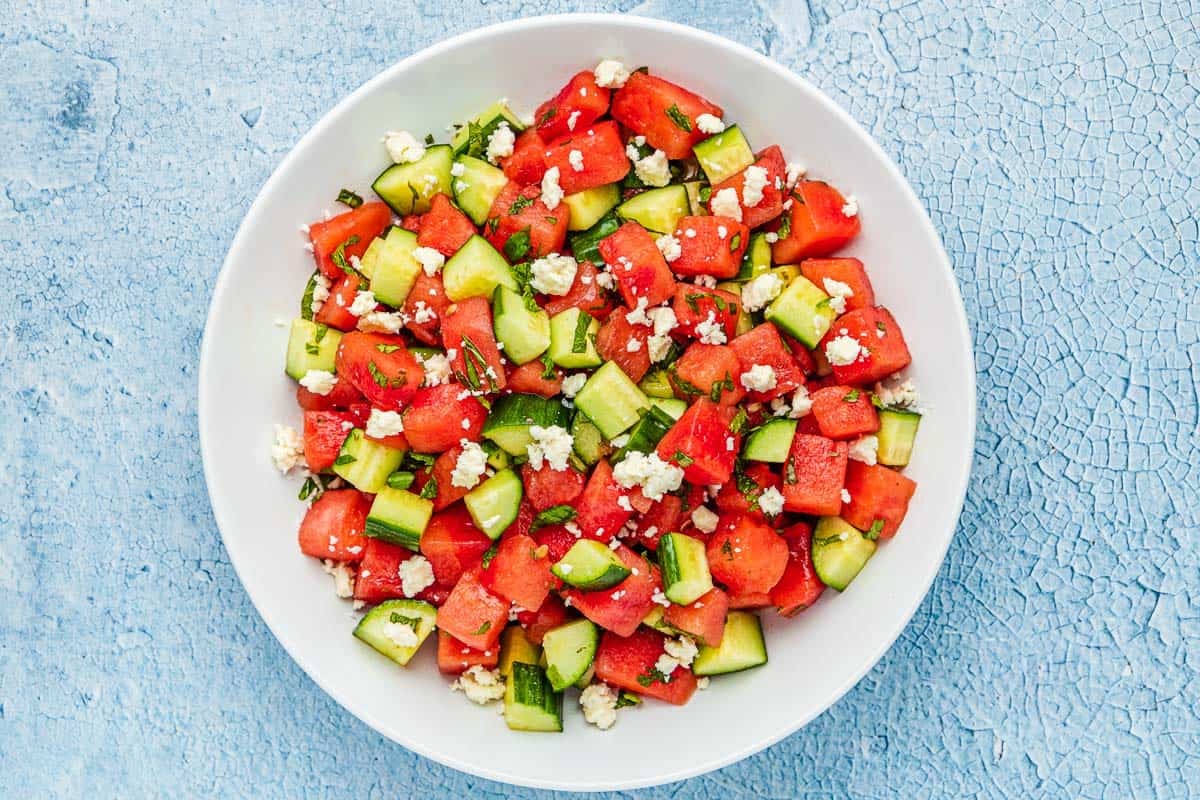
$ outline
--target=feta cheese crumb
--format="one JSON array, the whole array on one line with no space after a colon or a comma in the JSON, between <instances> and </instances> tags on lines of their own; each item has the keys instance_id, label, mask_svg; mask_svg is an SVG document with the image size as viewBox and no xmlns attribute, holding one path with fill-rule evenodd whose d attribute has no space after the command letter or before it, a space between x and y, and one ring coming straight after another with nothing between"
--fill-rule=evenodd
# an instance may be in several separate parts
<instances>
[{"instance_id":1,"label":"feta cheese crumb","mask_svg":"<svg viewBox=\"0 0 1200 800\"><path fill-rule=\"evenodd\" d=\"M799 162L788 162L786 165L786 185L789 190L795 187L801 178L803 178L807 171L806 166Z\"/></svg>"},{"instance_id":2,"label":"feta cheese crumb","mask_svg":"<svg viewBox=\"0 0 1200 800\"><path fill-rule=\"evenodd\" d=\"M398 575L401 580L401 588L405 597L411 598L435 583L435 578L431 563L422 555L416 554L402 562L398 568Z\"/></svg>"},{"instance_id":3,"label":"feta cheese crumb","mask_svg":"<svg viewBox=\"0 0 1200 800\"><path fill-rule=\"evenodd\" d=\"M847 199L841 210L844 216L848 218L852 218L857 216L859 212L859 207L857 199L853 194L846 198Z\"/></svg>"},{"instance_id":4,"label":"feta cheese crumb","mask_svg":"<svg viewBox=\"0 0 1200 800\"><path fill-rule=\"evenodd\" d=\"M605 683L596 682L589 685L582 691L579 701L585 721L602 730L607 730L615 724L617 717L618 692Z\"/></svg>"},{"instance_id":5,"label":"feta cheese crumb","mask_svg":"<svg viewBox=\"0 0 1200 800\"><path fill-rule=\"evenodd\" d=\"M361 331L374 332L399 333L409 319L401 312L387 312L378 310L369 312L360 318L356 328Z\"/></svg>"},{"instance_id":6,"label":"feta cheese crumb","mask_svg":"<svg viewBox=\"0 0 1200 800\"><path fill-rule=\"evenodd\" d=\"M437 318L437 312L424 301L417 301L414 308L414 320L418 323L423 324L435 321Z\"/></svg>"},{"instance_id":7,"label":"feta cheese crumb","mask_svg":"<svg viewBox=\"0 0 1200 800\"><path fill-rule=\"evenodd\" d=\"M299 381L300 384L309 391L322 396L328 395L333 389L337 383L337 377L331 372L323 370L317 370L309 369Z\"/></svg>"},{"instance_id":8,"label":"feta cheese crumb","mask_svg":"<svg viewBox=\"0 0 1200 800\"><path fill-rule=\"evenodd\" d=\"M286 474L296 467L304 464L304 444L303 439L297 431L291 427L277 424L275 428L275 436L272 448L272 458L276 467L281 473Z\"/></svg>"},{"instance_id":9,"label":"feta cheese crumb","mask_svg":"<svg viewBox=\"0 0 1200 800\"><path fill-rule=\"evenodd\" d=\"M829 305L839 315L845 313L846 309L846 300L853 296L853 290L848 284L827 277L823 279L823 287L826 293L830 296Z\"/></svg>"},{"instance_id":10,"label":"feta cheese crumb","mask_svg":"<svg viewBox=\"0 0 1200 800\"><path fill-rule=\"evenodd\" d=\"M783 511L784 498L780 491L776 488L772 486L767 488L759 495L758 504L761 511L768 516L777 516Z\"/></svg>"},{"instance_id":11,"label":"feta cheese crumb","mask_svg":"<svg viewBox=\"0 0 1200 800\"><path fill-rule=\"evenodd\" d=\"M743 285L741 296L744 308L751 312L758 311L765 307L779 295L783 289L784 281L778 274L766 273L752 279Z\"/></svg>"},{"instance_id":12,"label":"feta cheese crumb","mask_svg":"<svg viewBox=\"0 0 1200 800\"><path fill-rule=\"evenodd\" d=\"M372 408L368 418L365 431L367 436L378 439L384 438L402 433L404 428L402 415L398 412Z\"/></svg>"},{"instance_id":13,"label":"feta cheese crumb","mask_svg":"<svg viewBox=\"0 0 1200 800\"><path fill-rule=\"evenodd\" d=\"M373 311L378 304L372 291L368 290L361 290L356 293L355 298L348 310L352 314L356 316L361 317Z\"/></svg>"},{"instance_id":14,"label":"feta cheese crumb","mask_svg":"<svg viewBox=\"0 0 1200 800\"><path fill-rule=\"evenodd\" d=\"M699 506L691 513L691 519L695 527L702 533L711 534L716 530L719 521L719 517L716 513L704 506Z\"/></svg>"},{"instance_id":15,"label":"feta cheese crumb","mask_svg":"<svg viewBox=\"0 0 1200 800\"><path fill-rule=\"evenodd\" d=\"M465 165L461 162L455 161L451 168L451 175L455 177L461 177L466 172Z\"/></svg>"},{"instance_id":16,"label":"feta cheese crumb","mask_svg":"<svg viewBox=\"0 0 1200 800\"><path fill-rule=\"evenodd\" d=\"M656 453L642 453L634 451L628 454L613 470L613 479L624 488L629 489L640 486L645 496L652 500L661 500L664 495L679 488L683 479L683 470L678 467L661 460Z\"/></svg>"},{"instance_id":17,"label":"feta cheese crumb","mask_svg":"<svg viewBox=\"0 0 1200 800\"><path fill-rule=\"evenodd\" d=\"M641 350L642 346L642 340L635 338L631 338L626 346L626 352L637 352Z\"/></svg>"},{"instance_id":18,"label":"feta cheese crumb","mask_svg":"<svg viewBox=\"0 0 1200 800\"><path fill-rule=\"evenodd\" d=\"M451 475L451 482L452 486L470 489L475 487L479 482L487 467L487 455L479 444L463 438L459 443L462 449Z\"/></svg>"},{"instance_id":19,"label":"feta cheese crumb","mask_svg":"<svg viewBox=\"0 0 1200 800\"><path fill-rule=\"evenodd\" d=\"M603 88L616 89L621 88L631 76L630 70L621 62L611 59L606 59L599 62L594 71L594 77L598 86Z\"/></svg>"},{"instance_id":20,"label":"feta cheese crumb","mask_svg":"<svg viewBox=\"0 0 1200 800\"><path fill-rule=\"evenodd\" d=\"M645 297L639 297L636 306L625 315L627 322L632 325L639 325L650 326L654 323L647 313L648 302Z\"/></svg>"},{"instance_id":21,"label":"feta cheese crumb","mask_svg":"<svg viewBox=\"0 0 1200 800\"><path fill-rule=\"evenodd\" d=\"M330 280L322 274L318 272L316 275L310 306L310 310L315 316L320 311L329 297L332 284Z\"/></svg>"},{"instance_id":22,"label":"feta cheese crumb","mask_svg":"<svg viewBox=\"0 0 1200 800\"><path fill-rule=\"evenodd\" d=\"M664 641L664 649L667 655L673 658L681 667L690 667L698 653L698 648L694 640L690 636L683 635L675 639L668 639Z\"/></svg>"},{"instance_id":23,"label":"feta cheese crumb","mask_svg":"<svg viewBox=\"0 0 1200 800\"><path fill-rule=\"evenodd\" d=\"M767 171L764 167L753 165L744 170L744 180L742 192L742 200L745 207L757 207L763 199L763 191L769 181Z\"/></svg>"},{"instance_id":24,"label":"feta cheese crumb","mask_svg":"<svg viewBox=\"0 0 1200 800\"><path fill-rule=\"evenodd\" d=\"M382 635L399 647L416 647L420 640L411 624L401 621L388 621L382 625Z\"/></svg>"},{"instance_id":25,"label":"feta cheese crumb","mask_svg":"<svg viewBox=\"0 0 1200 800\"><path fill-rule=\"evenodd\" d=\"M582 172L584 168L584 160L582 151L575 149L571 149L568 154L568 161L573 171L578 172ZM571 115L573 117L580 112L575 112Z\"/></svg>"},{"instance_id":26,"label":"feta cheese crumb","mask_svg":"<svg viewBox=\"0 0 1200 800\"><path fill-rule=\"evenodd\" d=\"M874 435L863 435L849 444L848 457L855 460L869 465L873 465L877 464L878 437Z\"/></svg>"},{"instance_id":27,"label":"feta cheese crumb","mask_svg":"<svg viewBox=\"0 0 1200 800\"><path fill-rule=\"evenodd\" d=\"M354 570L348 563L324 559L322 565L325 572L333 577L335 585L335 592L339 598L349 598L353 596L354 590Z\"/></svg>"},{"instance_id":28,"label":"feta cheese crumb","mask_svg":"<svg viewBox=\"0 0 1200 800\"><path fill-rule=\"evenodd\" d=\"M655 664L655 669L662 677L664 683L669 682L671 676L676 668L680 666L678 661L671 656L665 653L659 656Z\"/></svg>"},{"instance_id":29,"label":"feta cheese crumb","mask_svg":"<svg viewBox=\"0 0 1200 800\"><path fill-rule=\"evenodd\" d=\"M740 381L743 387L750 391L769 392L777 386L777 377L774 369L769 365L755 364L740 376Z\"/></svg>"},{"instance_id":30,"label":"feta cheese crumb","mask_svg":"<svg viewBox=\"0 0 1200 800\"><path fill-rule=\"evenodd\" d=\"M880 382L875 385L874 393L881 404L886 407L912 409L919 407L921 399L917 390L911 380L902 378L897 375L893 375L884 382Z\"/></svg>"},{"instance_id":31,"label":"feta cheese crumb","mask_svg":"<svg viewBox=\"0 0 1200 800\"><path fill-rule=\"evenodd\" d=\"M633 165L636 176L644 183L653 187L662 187L668 185L671 178L668 158L663 151L657 149L649 155L642 158L636 146L629 144L625 153Z\"/></svg>"},{"instance_id":32,"label":"feta cheese crumb","mask_svg":"<svg viewBox=\"0 0 1200 800\"><path fill-rule=\"evenodd\" d=\"M423 385L429 387L441 385L449 381L452 371L450 360L445 354L437 353L423 359L422 364L424 371L424 378Z\"/></svg>"},{"instance_id":33,"label":"feta cheese crumb","mask_svg":"<svg viewBox=\"0 0 1200 800\"><path fill-rule=\"evenodd\" d=\"M408 131L387 131L384 138L385 147L393 162L399 164L419 161L425 154L425 147Z\"/></svg>"},{"instance_id":34,"label":"feta cheese crumb","mask_svg":"<svg viewBox=\"0 0 1200 800\"><path fill-rule=\"evenodd\" d=\"M634 510L631 503L626 495L620 495L617 500L618 507L627 512L632 513ZM612 542L619 544L619 540L614 538Z\"/></svg>"},{"instance_id":35,"label":"feta cheese crumb","mask_svg":"<svg viewBox=\"0 0 1200 800\"><path fill-rule=\"evenodd\" d=\"M515 140L515 136L507 122L501 122L489 137L485 155L488 161L494 164L501 158L512 156Z\"/></svg>"},{"instance_id":36,"label":"feta cheese crumb","mask_svg":"<svg viewBox=\"0 0 1200 800\"><path fill-rule=\"evenodd\" d=\"M764 237L765 241L769 244L773 244L779 242L779 234L776 232L767 232Z\"/></svg>"},{"instance_id":37,"label":"feta cheese crumb","mask_svg":"<svg viewBox=\"0 0 1200 800\"><path fill-rule=\"evenodd\" d=\"M556 209L564 197L564 193L559 184L560 172L558 167L550 167L544 174L541 185L541 199L549 211Z\"/></svg>"},{"instance_id":38,"label":"feta cheese crumb","mask_svg":"<svg viewBox=\"0 0 1200 800\"><path fill-rule=\"evenodd\" d=\"M445 262L445 258L442 253L435 249L430 247L416 247L411 255L421 264L422 268L426 275L431 277L437 274L442 268Z\"/></svg>"},{"instance_id":39,"label":"feta cheese crumb","mask_svg":"<svg viewBox=\"0 0 1200 800\"><path fill-rule=\"evenodd\" d=\"M533 441L526 447L530 466L535 470L540 470L544 463L549 465L551 470L561 472L568 469L568 462L573 446L573 437L568 431L557 425L545 427L534 425L528 429Z\"/></svg>"},{"instance_id":40,"label":"feta cheese crumb","mask_svg":"<svg viewBox=\"0 0 1200 800\"><path fill-rule=\"evenodd\" d=\"M660 589L655 589L651 598L653 602L665 608L669 608L671 605L671 601L666 597L664 592Z\"/></svg>"},{"instance_id":41,"label":"feta cheese crumb","mask_svg":"<svg viewBox=\"0 0 1200 800\"><path fill-rule=\"evenodd\" d=\"M704 344L717 345L725 344L727 341L727 337L722 325L716 322L715 311L710 310L705 319L696 326L696 333L699 341Z\"/></svg>"},{"instance_id":42,"label":"feta cheese crumb","mask_svg":"<svg viewBox=\"0 0 1200 800\"><path fill-rule=\"evenodd\" d=\"M697 128L702 132L708 134L713 135L721 133L727 128L722 119L710 114L705 113L699 115L696 119Z\"/></svg>"},{"instance_id":43,"label":"feta cheese crumb","mask_svg":"<svg viewBox=\"0 0 1200 800\"><path fill-rule=\"evenodd\" d=\"M491 670L479 665L475 665L460 675L458 679L451 684L451 691L462 691L470 701L480 705L485 705L503 698L506 688L505 682L497 670Z\"/></svg>"},{"instance_id":44,"label":"feta cheese crumb","mask_svg":"<svg viewBox=\"0 0 1200 800\"><path fill-rule=\"evenodd\" d=\"M676 261L682 254L680 240L670 234L665 234L658 237L655 242L657 247L668 263Z\"/></svg>"},{"instance_id":45,"label":"feta cheese crumb","mask_svg":"<svg viewBox=\"0 0 1200 800\"><path fill-rule=\"evenodd\" d=\"M569 398L574 398L587 382L587 375L580 373L565 377L562 384L562 393Z\"/></svg>"},{"instance_id":46,"label":"feta cheese crumb","mask_svg":"<svg viewBox=\"0 0 1200 800\"><path fill-rule=\"evenodd\" d=\"M630 440L630 434L623 434L615 437L610 441L614 448L621 448L628 444Z\"/></svg>"},{"instance_id":47,"label":"feta cheese crumb","mask_svg":"<svg viewBox=\"0 0 1200 800\"><path fill-rule=\"evenodd\" d=\"M552 253L544 257L535 259L530 266L532 278L531 285L537 292L559 296L566 295L570 290L575 280L578 268L576 260L571 256Z\"/></svg>"},{"instance_id":48,"label":"feta cheese crumb","mask_svg":"<svg viewBox=\"0 0 1200 800\"><path fill-rule=\"evenodd\" d=\"M851 502L852 498L850 494L847 489L843 488L840 493L840 497L843 503L847 504Z\"/></svg>"},{"instance_id":49,"label":"feta cheese crumb","mask_svg":"<svg viewBox=\"0 0 1200 800\"><path fill-rule=\"evenodd\" d=\"M715 215L729 217L740 222L742 218L742 209L738 199L737 191L732 187L727 187L715 193L710 202L710 210Z\"/></svg>"},{"instance_id":50,"label":"feta cheese crumb","mask_svg":"<svg viewBox=\"0 0 1200 800\"><path fill-rule=\"evenodd\" d=\"M863 351L859 342L856 338L841 333L826 345L825 352L826 358L832 366L845 366L851 364L859 358Z\"/></svg>"},{"instance_id":51,"label":"feta cheese crumb","mask_svg":"<svg viewBox=\"0 0 1200 800\"><path fill-rule=\"evenodd\" d=\"M697 688L700 690L707 690L710 685L710 677L704 676L697 679Z\"/></svg>"}]
</instances>

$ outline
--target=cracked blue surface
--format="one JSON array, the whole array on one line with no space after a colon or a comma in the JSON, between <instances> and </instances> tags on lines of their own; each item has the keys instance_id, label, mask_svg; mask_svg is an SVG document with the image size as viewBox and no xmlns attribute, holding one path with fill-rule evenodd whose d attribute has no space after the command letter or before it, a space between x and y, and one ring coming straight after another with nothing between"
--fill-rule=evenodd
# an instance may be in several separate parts
<instances>
[{"instance_id":1,"label":"cracked blue surface","mask_svg":"<svg viewBox=\"0 0 1200 800\"><path fill-rule=\"evenodd\" d=\"M925 0L873 4L795 0L650 2L586 6L672 18L723 34L776 58L813 80L866 125L901 166L941 230L962 288L977 347L980 407L975 473L958 534L932 591L896 645L854 691L802 731L734 767L635 797L972 797L1179 798L1200 787L1200 454L1197 388L1200 384L1200 3ZM0 448L8 468L0 492L0 796L203 794L251 796L546 796L472 778L418 758L367 729L310 682L268 634L234 576L208 508L195 439L195 369L207 298L233 232L264 180L299 136L342 96L394 60L450 34L516 16L570 9L566 2L311 4L301 13L263 2L134 6L1 3L0 233L7 298L0 324Z\"/></svg>"}]
</instances>

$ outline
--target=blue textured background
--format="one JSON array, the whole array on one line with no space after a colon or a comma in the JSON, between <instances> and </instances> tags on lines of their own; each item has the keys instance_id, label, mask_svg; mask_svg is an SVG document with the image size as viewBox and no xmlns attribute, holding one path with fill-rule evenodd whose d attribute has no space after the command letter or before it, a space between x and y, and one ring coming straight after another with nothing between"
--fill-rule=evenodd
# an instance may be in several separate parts
<instances>
[{"instance_id":1,"label":"blue textured background","mask_svg":"<svg viewBox=\"0 0 1200 800\"><path fill-rule=\"evenodd\" d=\"M669 788L675 798L772 797L1182 797L1200 785L1200 451L1197 436L1200 335L1197 214L1200 199L1200 3L899 0L869 8L837 1L652 2L595 6L673 18L732 37L804 73L862 121L897 160L931 211L960 279L976 343L981 407L975 474L958 535L933 590L897 644L858 687L806 729L742 764ZM15 5L0 1L0 268L6 288L0 311L0 796L192 794L505 797L523 793L427 763L376 735L322 694L287 657L258 619L227 561L204 494L195 423L196 358L209 294L227 246L260 185L298 137L343 95L396 59L454 32L521 15L568 9L568 3L457 2L310 4L301 12L261 2L165 3L156 11L66 1Z\"/></svg>"}]
</instances>

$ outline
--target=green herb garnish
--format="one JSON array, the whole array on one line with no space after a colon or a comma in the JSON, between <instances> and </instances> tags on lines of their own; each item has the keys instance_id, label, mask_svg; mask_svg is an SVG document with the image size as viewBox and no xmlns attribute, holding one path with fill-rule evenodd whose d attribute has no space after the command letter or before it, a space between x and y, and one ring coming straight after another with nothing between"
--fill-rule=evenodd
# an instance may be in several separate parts
<instances>
[{"instance_id":1,"label":"green herb garnish","mask_svg":"<svg viewBox=\"0 0 1200 800\"><path fill-rule=\"evenodd\" d=\"M667 116L671 119L674 124L682 130L688 132L692 132L692 125L690 119L680 110L676 104L672 104L665 112Z\"/></svg>"},{"instance_id":2,"label":"green herb garnish","mask_svg":"<svg viewBox=\"0 0 1200 800\"><path fill-rule=\"evenodd\" d=\"M354 192L344 188L339 191L336 201L345 205L352 209L356 209L363 204L363 198Z\"/></svg>"},{"instance_id":3,"label":"green herb garnish","mask_svg":"<svg viewBox=\"0 0 1200 800\"><path fill-rule=\"evenodd\" d=\"M503 246L504 253L510 262L517 262L523 260L530 250L531 244L530 228L526 227L510 236Z\"/></svg>"}]
</instances>

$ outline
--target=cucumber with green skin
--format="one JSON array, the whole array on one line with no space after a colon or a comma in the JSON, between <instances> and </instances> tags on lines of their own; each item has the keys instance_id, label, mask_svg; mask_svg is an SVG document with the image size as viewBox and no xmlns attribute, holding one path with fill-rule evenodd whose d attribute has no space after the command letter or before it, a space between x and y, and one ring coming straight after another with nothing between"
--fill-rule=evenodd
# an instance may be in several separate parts
<instances>
[{"instance_id":1,"label":"cucumber with green skin","mask_svg":"<svg viewBox=\"0 0 1200 800\"><path fill-rule=\"evenodd\" d=\"M496 101L459 128L451 139L450 146L456 156L464 155L482 157L486 154L489 138L502 123L506 123L515 135L521 133L525 128L519 117L510 109L504 101Z\"/></svg>"},{"instance_id":2,"label":"cucumber with green skin","mask_svg":"<svg viewBox=\"0 0 1200 800\"><path fill-rule=\"evenodd\" d=\"M554 575L569 585L584 591L597 591L611 588L627 578L631 572L617 554L604 543L588 539L579 539L551 569Z\"/></svg>"},{"instance_id":3,"label":"cucumber with green skin","mask_svg":"<svg viewBox=\"0 0 1200 800\"><path fill-rule=\"evenodd\" d=\"M713 583L707 559L705 543L684 534L672 532L663 535L660 539L657 552L662 573L664 593L669 600L678 605L689 605L713 589Z\"/></svg>"},{"instance_id":4,"label":"cucumber with green skin","mask_svg":"<svg viewBox=\"0 0 1200 800\"><path fill-rule=\"evenodd\" d=\"M688 215L690 211L687 192L683 185L671 185L665 187L647 190L636 195L617 207L617 214L624 220L637 222L649 231L658 235L674 233L681 218Z\"/></svg>"},{"instance_id":5,"label":"cucumber with green skin","mask_svg":"<svg viewBox=\"0 0 1200 800\"><path fill-rule=\"evenodd\" d=\"M564 197L562 201L570 211L568 230L576 232L591 228L620 203L620 186L614 183L591 188Z\"/></svg>"},{"instance_id":6,"label":"cucumber with green skin","mask_svg":"<svg viewBox=\"0 0 1200 800\"><path fill-rule=\"evenodd\" d=\"M425 601L406 599L385 600L365 614L352 633L358 639L401 666L406 666L435 628L437 609ZM411 628L417 640L414 645L401 645L388 635L391 625L402 625Z\"/></svg>"},{"instance_id":7,"label":"cucumber with green skin","mask_svg":"<svg viewBox=\"0 0 1200 800\"><path fill-rule=\"evenodd\" d=\"M600 323L585 311L573 307L556 314L550 321L550 336L549 355L554 364L567 369L578 369L596 367L603 362L596 348L596 338L601 327Z\"/></svg>"},{"instance_id":8,"label":"cucumber with green skin","mask_svg":"<svg viewBox=\"0 0 1200 800\"><path fill-rule=\"evenodd\" d=\"M615 464L622 460L631 452L651 453L674 423L676 419L653 403L655 399L650 399L651 404L638 422L634 425L629 434L629 440L613 456L612 463Z\"/></svg>"},{"instance_id":9,"label":"cucumber with green skin","mask_svg":"<svg viewBox=\"0 0 1200 800\"><path fill-rule=\"evenodd\" d=\"M372 189L399 215L422 214L429 210L432 198L438 194L450 195L452 191L452 176L453 154L450 147L445 145L437 145L426 148L424 157L415 162L394 164L385 169L373 182Z\"/></svg>"},{"instance_id":10,"label":"cucumber with green skin","mask_svg":"<svg viewBox=\"0 0 1200 800\"><path fill-rule=\"evenodd\" d=\"M590 419L607 439L611 440L636 424L650 404L648 399L614 361L605 363L589 377L583 388L577 394L575 400L576 407Z\"/></svg>"},{"instance_id":11,"label":"cucumber with green skin","mask_svg":"<svg viewBox=\"0 0 1200 800\"><path fill-rule=\"evenodd\" d=\"M479 530L494 541L516 520L524 491L523 485L520 478L514 470L505 468L469 491L463 500L471 519Z\"/></svg>"},{"instance_id":12,"label":"cucumber with green skin","mask_svg":"<svg viewBox=\"0 0 1200 800\"><path fill-rule=\"evenodd\" d=\"M419 549L420 539L433 513L433 505L431 501L406 490L385 486L376 493L366 520L364 532L367 536L403 546L415 552Z\"/></svg>"},{"instance_id":13,"label":"cucumber with green skin","mask_svg":"<svg viewBox=\"0 0 1200 800\"><path fill-rule=\"evenodd\" d=\"M510 729L535 732L562 732L562 694L554 691L543 669L535 665L514 662L507 680L504 702L504 714L506 723Z\"/></svg>"},{"instance_id":14,"label":"cucumber with green skin","mask_svg":"<svg viewBox=\"0 0 1200 800\"><path fill-rule=\"evenodd\" d=\"M747 436L743 451L743 459L769 463L784 463L787 459L798 423L795 419L778 418L769 420L754 430Z\"/></svg>"},{"instance_id":15,"label":"cucumber with green skin","mask_svg":"<svg viewBox=\"0 0 1200 800\"><path fill-rule=\"evenodd\" d=\"M754 155L741 130L737 125L731 125L723 131L695 145L693 151L710 184L714 186L739 173L754 163Z\"/></svg>"},{"instance_id":16,"label":"cucumber with green skin","mask_svg":"<svg viewBox=\"0 0 1200 800\"><path fill-rule=\"evenodd\" d=\"M503 171L482 159L460 154L455 160L456 170L460 174L453 177L453 188L455 200L464 213L477 225L483 225L495 200L507 184L508 180Z\"/></svg>"},{"instance_id":17,"label":"cucumber with green skin","mask_svg":"<svg viewBox=\"0 0 1200 800\"><path fill-rule=\"evenodd\" d=\"M836 317L836 313L830 305L828 295L801 275L790 280L779 296L767 306L765 317L810 349L817 347Z\"/></svg>"},{"instance_id":18,"label":"cucumber with green skin","mask_svg":"<svg viewBox=\"0 0 1200 800\"><path fill-rule=\"evenodd\" d=\"M472 235L452 257L443 266L442 277L447 298L455 302L478 296L484 297L490 300L497 286L503 286L518 292L520 288L507 261L487 240L478 235Z\"/></svg>"},{"instance_id":19,"label":"cucumber with green skin","mask_svg":"<svg viewBox=\"0 0 1200 800\"><path fill-rule=\"evenodd\" d=\"M886 466L901 467L907 466L910 460L922 414L904 409L883 408L878 411L880 426L876 435L878 439L877 462Z\"/></svg>"},{"instance_id":20,"label":"cucumber with green skin","mask_svg":"<svg viewBox=\"0 0 1200 800\"><path fill-rule=\"evenodd\" d=\"M287 349L285 373L297 381L301 379L311 370L335 372L336 355L343 333L323 324L296 317L291 324Z\"/></svg>"},{"instance_id":21,"label":"cucumber with green skin","mask_svg":"<svg viewBox=\"0 0 1200 800\"><path fill-rule=\"evenodd\" d=\"M483 437L493 442L505 452L512 456L525 456L529 445L533 440L529 429L535 425L542 427L558 426L567 429L571 414L558 398L546 398L538 395L517 393L502 396L495 401L484 424Z\"/></svg>"},{"instance_id":22,"label":"cucumber with green skin","mask_svg":"<svg viewBox=\"0 0 1200 800\"><path fill-rule=\"evenodd\" d=\"M543 649L546 662L546 675L553 689L558 692L580 681L592 665L599 642L599 631L596 625L587 619L577 619L554 628L546 632L543 639Z\"/></svg>"},{"instance_id":23,"label":"cucumber with green skin","mask_svg":"<svg viewBox=\"0 0 1200 800\"><path fill-rule=\"evenodd\" d=\"M731 673L763 665L768 659L760 620L754 613L734 610L728 613L720 645L715 648L701 645L692 665L692 672L699 677Z\"/></svg>"},{"instance_id":24,"label":"cucumber with green skin","mask_svg":"<svg viewBox=\"0 0 1200 800\"><path fill-rule=\"evenodd\" d=\"M506 357L519 366L540 357L551 344L550 316L530 299L528 304L524 296L504 286L497 286L493 298L493 329L497 340L502 346Z\"/></svg>"},{"instance_id":25,"label":"cucumber with green skin","mask_svg":"<svg viewBox=\"0 0 1200 800\"><path fill-rule=\"evenodd\" d=\"M366 438L363 429L353 428L344 441L333 466L333 472L362 492L375 495L387 487L387 478L400 467L405 455L404 451L393 448Z\"/></svg>"},{"instance_id":26,"label":"cucumber with green skin","mask_svg":"<svg viewBox=\"0 0 1200 800\"><path fill-rule=\"evenodd\" d=\"M822 582L838 591L843 591L861 571L876 550L876 543L840 517L821 517L812 532L812 558L815 571Z\"/></svg>"}]
</instances>

